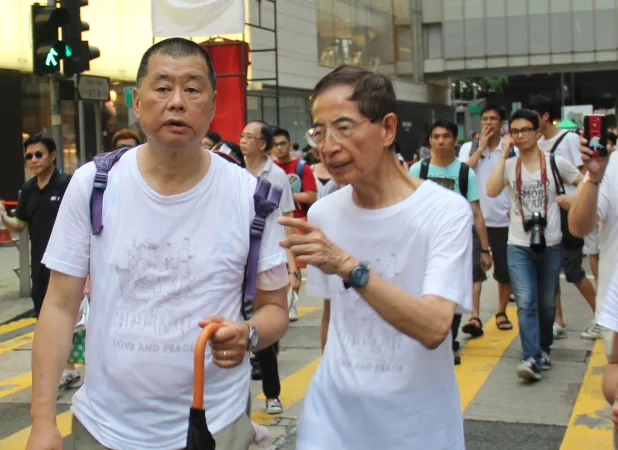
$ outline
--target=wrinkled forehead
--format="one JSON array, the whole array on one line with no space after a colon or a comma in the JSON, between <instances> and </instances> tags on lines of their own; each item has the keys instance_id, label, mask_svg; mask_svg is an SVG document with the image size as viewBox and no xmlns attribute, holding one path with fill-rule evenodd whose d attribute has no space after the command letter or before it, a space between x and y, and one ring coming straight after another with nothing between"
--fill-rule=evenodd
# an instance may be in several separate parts
<instances>
[{"instance_id":1,"label":"wrinkled forehead","mask_svg":"<svg viewBox=\"0 0 618 450\"><path fill-rule=\"evenodd\" d=\"M314 125L327 125L343 119L357 120L361 120L363 116L357 102L350 99L355 89L351 86L342 84L333 86L320 93L314 98L312 106L312 115Z\"/></svg>"}]
</instances>

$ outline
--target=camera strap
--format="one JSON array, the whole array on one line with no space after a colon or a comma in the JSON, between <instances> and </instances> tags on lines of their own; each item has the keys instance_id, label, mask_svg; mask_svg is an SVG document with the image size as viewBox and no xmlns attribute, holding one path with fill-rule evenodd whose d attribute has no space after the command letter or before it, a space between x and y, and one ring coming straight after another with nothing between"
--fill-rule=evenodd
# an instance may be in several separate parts
<instances>
[{"instance_id":1,"label":"camera strap","mask_svg":"<svg viewBox=\"0 0 618 450\"><path fill-rule=\"evenodd\" d=\"M541 180L544 190L544 217L548 218L548 198L547 185L548 181L547 174L546 159L543 152L539 151L540 166L541 174ZM522 195L523 185L521 171L522 162L521 157L519 157L516 164L516 186L518 197L521 217L523 222L525 223L525 218L523 208L523 193Z\"/></svg>"}]
</instances>

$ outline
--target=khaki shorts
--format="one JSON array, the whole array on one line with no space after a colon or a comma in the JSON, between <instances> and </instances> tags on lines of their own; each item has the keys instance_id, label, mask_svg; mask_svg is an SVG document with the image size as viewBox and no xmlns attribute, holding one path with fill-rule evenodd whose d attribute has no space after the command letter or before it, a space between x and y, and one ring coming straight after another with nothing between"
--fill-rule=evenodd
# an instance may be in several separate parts
<instances>
[{"instance_id":1,"label":"khaki shorts","mask_svg":"<svg viewBox=\"0 0 618 450\"><path fill-rule=\"evenodd\" d=\"M254 432L248 416L243 413L237 420L224 429L214 435L217 450L248 450L254 438ZM113 450L101 445L86 429L75 417L73 417L72 426L73 446L73 450Z\"/></svg>"}]
</instances>

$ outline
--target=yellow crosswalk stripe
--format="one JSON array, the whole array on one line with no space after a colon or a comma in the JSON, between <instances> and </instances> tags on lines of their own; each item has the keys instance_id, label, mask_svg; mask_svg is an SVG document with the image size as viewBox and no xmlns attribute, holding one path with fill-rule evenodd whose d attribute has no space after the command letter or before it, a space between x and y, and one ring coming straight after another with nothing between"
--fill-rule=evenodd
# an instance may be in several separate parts
<instances>
[{"instance_id":1,"label":"yellow crosswalk stripe","mask_svg":"<svg viewBox=\"0 0 618 450\"><path fill-rule=\"evenodd\" d=\"M27 345L31 344L34 338L34 332L30 332L25 334L24 334L0 343L0 355L5 353Z\"/></svg>"},{"instance_id":2,"label":"yellow crosswalk stripe","mask_svg":"<svg viewBox=\"0 0 618 450\"><path fill-rule=\"evenodd\" d=\"M468 406L477 394L490 375L493 369L500 361L505 351L509 348L513 341L518 335L517 307L511 306L507 308L507 314L513 325L513 329L508 331L498 329L494 318L490 319L485 325L484 329L485 333L482 337L470 340L462 350L460 354L462 361L461 365L455 367L455 371L458 382L463 412Z\"/></svg>"},{"instance_id":3,"label":"yellow crosswalk stripe","mask_svg":"<svg viewBox=\"0 0 618 450\"><path fill-rule=\"evenodd\" d=\"M322 357L318 357L302 368L284 379L281 383L281 392L280 399L284 408L288 408L303 399L309 384ZM252 413L252 420L263 425L268 425L275 417L262 411L253 411ZM265 400L264 394L259 394L255 399L263 401Z\"/></svg>"},{"instance_id":4,"label":"yellow crosswalk stripe","mask_svg":"<svg viewBox=\"0 0 618 450\"><path fill-rule=\"evenodd\" d=\"M36 324L36 318L28 318L26 319L22 319L15 321L9 323L4 325L0 325L0 336L7 333L17 330L21 328L27 327L31 325Z\"/></svg>"},{"instance_id":5,"label":"yellow crosswalk stripe","mask_svg":"<svg viewBox=\"0 0 618 450\"><path fill-rule=\"evenodd\" d=\"M610 450L614 449L611 417L609 411L609 407L602 393L602 379L604 370L607 365L607 360L602 339L597 339L587 366L582 384L571 414L568 426L564 436L560 450L579 450L583 449Z\"/></svg>"},{"instance_id":6,"label":"yellow crosswalk stripe","mask_svg":"<svg viewBox=\"0 0 618 450\"><path fill-rule=\"evenodd\" d=\"M0 448L3 450L25 450L31 428L30 426L15 433L4 439L0 440ZM60 414L56 418L57 425L63 438L71 434L71 428L72 414L69 410Z\"/></svg>"}]
</instances>

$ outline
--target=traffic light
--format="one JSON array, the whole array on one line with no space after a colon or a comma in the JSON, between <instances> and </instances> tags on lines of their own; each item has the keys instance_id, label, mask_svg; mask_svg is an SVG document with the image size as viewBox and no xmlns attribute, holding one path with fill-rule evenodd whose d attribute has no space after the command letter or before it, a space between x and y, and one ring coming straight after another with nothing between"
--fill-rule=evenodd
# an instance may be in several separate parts
<instances>
[{"instance_id":1,"label":"traffic light","mask_svg":"<svg viewBox=\"0 0 618 450\"><path fill-rule=\"evenodd\" d=\"M69 22L69 12L65 7L45 6L37 4L31 4L31 21L33 52L33 73L40 75L52 73L56 73L60 71L60 59L72 54L72 50L70 45L59 40L58 30Z\"/></svg>"},{"instance_id":2,"label":"traffic light","mask_svg":"<svg viewBox=\"0 0 618 450\"><path fill-rule=\"evenodd\" d=\"M90 46L88 41L82 40L82 32L89 31L89 23L81 21L81 8L88 5L88 0L62 0L63 6L67 9L69 17L68 23L63 26L63 40L69 43L71 55L64 60L64 76L70 76L81 73L90 69L89 61L100 57L100 50L96 47Z\"/></svg>"}]
</instances>

